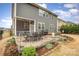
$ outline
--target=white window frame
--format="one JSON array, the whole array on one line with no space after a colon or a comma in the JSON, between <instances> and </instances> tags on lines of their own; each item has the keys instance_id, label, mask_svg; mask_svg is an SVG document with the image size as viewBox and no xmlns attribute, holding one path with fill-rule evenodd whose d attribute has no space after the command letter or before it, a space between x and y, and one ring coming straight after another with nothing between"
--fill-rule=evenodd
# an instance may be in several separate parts
<instances>
[{"instance_id":1,"label":"white window frame","mask_svg":"<svg viewBox=\"0 0 79 59\"><path fill-rule=\"evenodd\" d=\"M49 13L48 12L41 9L39 9L39 16L45 17L49 17Z\"/></svg>"},{"instance_id":2,"label":"white window frame","mask_svg":"<svg viewBox=\"0 0 79 59\"><path fill-rule=\"evenodd\" d=\"M38 22L38 30L39 28L39 23L40 25L40 31L41 29L41 22Z\"/></svg>"},{"instance_id":3,"label":"white window frame","mask_svg":"<svg viewBox=\"0 0 79 59\"><path fill-rule=\"evenodd\" d=\"M45 23L41 22L39 22L37 23L41 25L40 27L40 31L41 30L45 30ZM44 29L43 28L42 24L43 26L44 24ZM39 26L38 24L38 29L39 27Z\"/></svg>"},{"instance_id":4,"label":"white window frame","mask_svg":"<svg viewBox=\"0 0 79 59\"><path fill-rule=\"evenodd\" d=\"M42 23L43 26L44 24L44 29L43 27L42 25L42 30L45 30L45 23Z\"/></svg>"},{"instance_id":5,"label":"white window frame","mask_svg":"<svg viewBox=\"0 0 79 59\"><path fill-rule=\"evenodd\" d=\"M39 16L42 16L43 18L44 11L41 9L39 9Z\"/></svg>"}]
</instances>

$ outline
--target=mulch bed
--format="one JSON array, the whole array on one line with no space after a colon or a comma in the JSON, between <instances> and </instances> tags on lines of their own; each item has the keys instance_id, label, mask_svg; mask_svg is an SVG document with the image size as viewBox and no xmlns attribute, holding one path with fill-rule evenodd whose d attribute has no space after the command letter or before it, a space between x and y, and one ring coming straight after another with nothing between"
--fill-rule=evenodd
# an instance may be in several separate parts
<instances>
[{"instance_id":1,"label":"mulch bed","mask_svg":"<svg viewBox=\"0 0 79 59\"><path fill-rule=\"evenodd\" d=\"M18 56L19 52L18 53L17 45L15 44L13 44L9 46L6 46L4 54L4 56Z\"/></svg>"},{"instance_id":2,"label":"mulch bed","mask_svg":"<svg viewBox=\"0 0 79 59\"><path fill-rule=\"evenodd\" d=\"M43 55L47 52L54 48L59 44L57 43L51 43L54 44L54 47L50 49L45 48L45 46L38 48L37 49L37 55L39 56Z\"/></svg>"}]
</instances>

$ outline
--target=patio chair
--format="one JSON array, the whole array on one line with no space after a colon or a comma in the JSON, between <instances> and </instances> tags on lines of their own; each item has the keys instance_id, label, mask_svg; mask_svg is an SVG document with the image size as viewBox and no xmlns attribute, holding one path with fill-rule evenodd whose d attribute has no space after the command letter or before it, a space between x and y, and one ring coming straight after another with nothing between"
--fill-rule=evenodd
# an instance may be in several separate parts
<instances>
[{"instance_id":1,"label":"patio chair","mask_svg":"<svg viewBox=\"0 0 79 59\"><path fill-rule=\"evenodd\" d=\"M47 35L48 34L48 30L44 30L44 35Z\"/></svg>"},{"instance_id":2,"label":"patio chair","mask_svg":"<svg viewBox=\"0 0 79 59\"><path fill-rule=\"evenodd\" d=\"M25 39L24 42L29 42L31 39L30 33L25 32L23 36L24 36Z\"/></svg>"},{"instance_id":3,"label":"patio chair","mask_svg":"<svg viewBox=\"0 0 79 59\"><path fill-rule=\"evenodd\" d=\"M38 32L35 32L31 35L33 35L32 39L33 37L33 41L37 41L38 39Z\"/></svg>"},{"instance_id":4,"label":"patio chair","mask_svg":"<svg viewBox=\"0 0 79 59\"><path fill-rule=\"evenodd\" d=\"M27 34L27 38L26 36L25 39L27 42L36 41L37 39L37 34L35 33L31 33L33 34Z\"/></svg>"},{"instance_id":5,"label":"patio chair","mask_svg":"<svg viewBox=\"0 0 79 59\"><path fill-rule=\"evenodd\" d=\"M41 33L35 32L31 34L34 35L32 37L33 41L37 41L41 39Z\"/></svg>"},{"instance_id":6,"label":"patio chair","mask_svg":"<svg viewBox=\"0 0 79 59\"><path fill-rule=\"evenodd\" d=\"M43 32L42 31L38 33L38 36L39 40L43 39L42 36L43 36Z\"/></svg>"}]
</instances>

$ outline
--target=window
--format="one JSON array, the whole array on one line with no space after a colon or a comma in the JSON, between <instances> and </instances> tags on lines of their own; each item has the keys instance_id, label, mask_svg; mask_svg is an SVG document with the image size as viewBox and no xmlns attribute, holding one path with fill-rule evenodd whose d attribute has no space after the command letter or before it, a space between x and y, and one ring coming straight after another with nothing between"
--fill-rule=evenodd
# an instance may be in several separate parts
<instances>
[{"instance_id":1,"label":"window","mask_svg":"<svg viewBox=\"0 0 79 59\"><path fill-rule=\"evenodd\" d=\"M38 25L38 29L43 30L45 29L45 23L43 23L39 22Z\"/></svg>"},{"instance_id":2,"label":"window","mask_svg":"<svg viewBox=\"0 0 79 59\"><path fill-rule=\"evenodd\" d=\"M48 12L44 12L46 18L47 16L48 18Z\"/></svg>"},{"instance_id":3,"label":"window","mask_svg":"<svg viewBox=\"0 0 79 59\"><path fill-rule=\"evenodd\" d=\"M41 9L39 9L39 16L46 17L48 17L48 12L45 11Z\"/></svg>"},{"instance_id":4,"label":"window","mask_svg":"<svg viewBox=\"0 0 79 59\"><path fill-rule=\"evenodd\" d=\"M41 23L38 23L38 29L41 29Z\"/></svg>"},{"instance_id":5,"label":"window","mask_svg":"<svg viewBox=\"0 0 79 59\"><path fill-rule=\"evenodd\" d=\"M29 23L28 22L24 22L24 29L29 30Z\"/></svg>"},{"instance_id":6,"label":"window","mask_svg":"<svg viewBox=\"0 0 79 59\"><path fill-rule=\"evenodd\" d=\"M39 16L43 16L44 12L42 9L39 9Z\"/></svg>"},{"instance_id":7,"label":"window","mask_svg":"<svg viewBox=\"0 0 79 59\"><path fill-rule=\"evenodd\" d=\"M43 22L42 24L42 30L46 29L45 28L45 24Z\"/></svg>"}]
</instances>

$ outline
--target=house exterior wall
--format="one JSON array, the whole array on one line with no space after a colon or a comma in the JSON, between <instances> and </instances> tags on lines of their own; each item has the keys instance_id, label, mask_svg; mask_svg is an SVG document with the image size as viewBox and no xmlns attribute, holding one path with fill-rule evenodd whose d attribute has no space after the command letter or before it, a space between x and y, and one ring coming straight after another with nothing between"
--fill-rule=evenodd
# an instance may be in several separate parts
<instances>
[{"instance_id":1,"label":"house exterior wall","mask_svg":"<svg viewBox=\"0 0 79 59\"><path fill-rule=\"evenodd\" d=\"M53 23L52 21L53 25L53 32L57 32L58 31L57 26L58 26L57 22L58 18L57 17L53 17Z\"/></svg>"},{"instance_id":2,"label":"house exterior wall","mask_svg":"<svg viewBox=\"0 0 79 59\"><path fill-rule=\"evenodd\" d=\"M66 25L66 22L62 20L58 20L58 31L62 25Z\"/></svg>"},{"instance_id":3,"label":"house exterior wall","mask_svg":"<svg viewBox=\"0 0 79 59\"><path fill-rule=\"evenodd\" d=\"M39 32L40 30L38 29L38 24L40 22L45 24L45 30L48 30L49 32L56 32L57 31L57 17L49 13L48 15L48 17L42 17L42 16L39 16L39 8L36 7L30 4L27 4L27 3L18 3L16 4L16 17L22 17L27 19L28 18L30 21L31 19L34 20L36 22L36 31L38 31ZM52 30L50 29L50 25L52 27ZM17 22L17 23L19 23ZM18 26L19 26L19 25ZM52 26L51 25L52 25Z\"/></svg>"}]
</instances>

